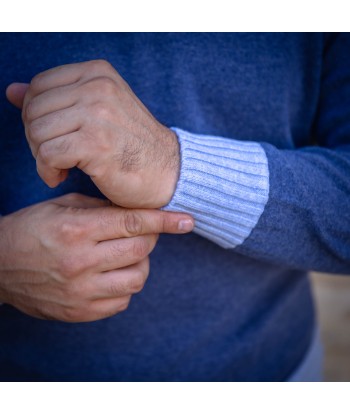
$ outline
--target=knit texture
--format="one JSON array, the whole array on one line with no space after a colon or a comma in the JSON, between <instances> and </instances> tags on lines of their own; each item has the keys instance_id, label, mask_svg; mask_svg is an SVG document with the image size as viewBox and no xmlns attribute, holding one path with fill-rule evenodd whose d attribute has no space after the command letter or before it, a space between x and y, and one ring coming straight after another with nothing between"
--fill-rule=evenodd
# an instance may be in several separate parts
<instances>
[{"instance_id":1,"label":"knit texture","mask_svg":"<svg viewBox=\"0 0 350 415\"><path fill-rule=\"evenodd\" d=\"M181 155L181 166L180 175L174 195L170 203L163 209L167 210L187 212L195 218L195 232L225 248L233 248L243 243L257 223L263 211L268 199L269 187L269 176L267 159L264 150L258 143L190 133L177 128L173 128L178 137Z\"/></svg>"},{"instance_id":2,"label":"knit texture","mask_svg":"<svg viewBox=\"0 0 350 415\"><path fill-rule=\"evenodd\" d=\"M309 348L315 325L313 304L307 270L314 269L327 272L350 273L350 106L350 38L349 34L286 33L1 33L0 38L0 90L4 92L10 81L27 82L38 73L54 66L100 58L109 60L157 120L166 126L176 126L182 145L182 161L180 182L170 206L177 210L179 205L196 216L198 234L161 235L151 256L150 274L143 290L133 297L127 310L110 318L90 323L72 324L34 319L8 305L0 306L0 380L80 381L277 381L287 379L301 362ZM72 169L67 180L54 189L48 188L37 174L34 160L25 137L20 112L8 103L4 93L0 97L0 213L6 215L38 202L73 192L102 197L90 178L77 169ZM228 166L223 178L222 165Z\"/></svg>"}]
</instances>

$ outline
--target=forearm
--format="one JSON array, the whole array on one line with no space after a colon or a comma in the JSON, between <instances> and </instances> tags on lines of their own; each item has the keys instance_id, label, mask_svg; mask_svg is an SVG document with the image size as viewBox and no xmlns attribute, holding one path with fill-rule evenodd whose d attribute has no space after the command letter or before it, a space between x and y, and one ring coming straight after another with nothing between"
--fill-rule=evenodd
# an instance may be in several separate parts
<instances>
[{"instance_id":1,"label":"forearm","mask_svg":"<svg viewBox=\"0 0 350 415\"><path fill-rule=\"evenodd\" d=\"M349 274L350 270L350 217L349 213L350 205L350 146L334 149L329 149L318 147L308 147L298 150L280 150L269 144L263 144L269 161L270 171L270 195L264 213L247 243L238 248L238 252L273 262L283 263L290 267L338 273Z\"/></svg>"},{"instance_id":2,"label":"forearm","mask_svg":"<svg viewBox=\"0 0 350 415\"><path fill-rule=\"evenodd\" d=\"M177 130L181 148L181 170L180 177L173 199L165 209L183 211L192 214L196 220L195 232L226 248L235 248L237 252L284 266L303 269L314 269L332 272L348 273L350 269L350 250L348 245L350 238L350 224L349 215L345 216L350 206L349 191L350 163L350 153L346 151L329 150L322 148L307 148L303 150L280 150L271 145L245 142L219 137L200 136Z\"/></svg>"}]
</instances>

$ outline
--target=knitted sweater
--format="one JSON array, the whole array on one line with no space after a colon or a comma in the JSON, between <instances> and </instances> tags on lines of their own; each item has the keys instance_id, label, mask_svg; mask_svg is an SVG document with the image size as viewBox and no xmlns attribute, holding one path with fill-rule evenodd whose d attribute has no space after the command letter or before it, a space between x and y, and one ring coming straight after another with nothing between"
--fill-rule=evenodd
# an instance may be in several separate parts
<instances>
[{"instance_id":1,"label":"knitted sweater","mask_svg":"<svg viewBox=\"0 0 350 415\"><path fill-rule=\"evenodd\" d=\"M316 270L350 274L350 35L292 34L0 34L1 92L12 81L29 81L36 73L57 65L99 58L110 61L157 119L177 132L181 150L181 172L173 199L164 209L189 212L196 218L196 230L190 235L162 235L151 257L151 271L145 289L133 298L127 311L110 318L92 323L72 324L34 319L7 305L0 307L0 380L36 380L205 381L286 380L300 364L309 346L315 323L313 305L307 271ZM68 180L55 189L49 189L39 178L24 133L19 111L7 103L3 92L0 98L0 213L6 215L25 206L70 192L101 196L88 177L76 169L72 171Z\"/></svg>"}]
</instances>

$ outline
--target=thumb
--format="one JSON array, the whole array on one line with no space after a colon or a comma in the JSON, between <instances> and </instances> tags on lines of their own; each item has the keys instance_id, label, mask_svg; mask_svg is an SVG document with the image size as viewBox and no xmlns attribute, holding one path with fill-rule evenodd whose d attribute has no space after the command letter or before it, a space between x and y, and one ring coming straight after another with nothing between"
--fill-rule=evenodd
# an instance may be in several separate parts
<instances>
[{"instance_id":1,"label":"thumb","mask_svg":"<svg viewBox=\"0 0 350 415\"><path fill-rule=\"evenodd\" d=\"M25 83L12 83L7 87L6 92L7 99L9 100L11 104L15 105L17 108L21 109L23 105L23 103L24 97L29 86L29 84Z\"/></svg>"}]
</instances>

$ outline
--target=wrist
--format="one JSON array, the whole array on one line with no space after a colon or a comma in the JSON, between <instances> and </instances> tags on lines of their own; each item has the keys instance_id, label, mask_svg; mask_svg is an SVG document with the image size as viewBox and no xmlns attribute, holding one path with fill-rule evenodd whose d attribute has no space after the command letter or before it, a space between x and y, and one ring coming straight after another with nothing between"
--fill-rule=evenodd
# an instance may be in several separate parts
<instances>
[{"instance_id":1,"label":"wrist","mask_svg":"<svg viewBox=\"0 0 350 415\"><path fill-rule=\"evenodd\" d=\"M159 188L158 192L157 203L158 207L162 207L168 204L171 200L175 192L180 173L180 147L179 143L178 138L175 132L170 129L168 129L166 138L167 142L164 149L164 162L163 167L158 180L159 184Z\"/></svg>"},{"instance_id":2,"label":"wrist","mask_svg":"<svg viewBox=\"0 0 350 415\"><path fill-rule=\"evenodd\" d=\"M156 150L152 156L153 162L151 166L147 166L143 172L140 172L140 195L143 195L140 207L145 208L160 208L168 204L171 200L175 192L180 173L180 147L176 133L170 129L162 126L161 132L157 135L155 148Z\"/></svg>"}]
</instances>

